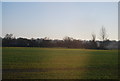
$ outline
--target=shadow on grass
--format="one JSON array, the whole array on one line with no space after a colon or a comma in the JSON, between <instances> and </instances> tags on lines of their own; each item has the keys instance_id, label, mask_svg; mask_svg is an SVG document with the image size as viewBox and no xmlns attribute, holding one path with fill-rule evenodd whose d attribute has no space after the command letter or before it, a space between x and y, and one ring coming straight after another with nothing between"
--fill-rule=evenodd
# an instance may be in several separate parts
<instances>
[{"instance_id":1,"label":"shadow on grass","mask_svg":"<svg viewBox=\"0 0 120 81\"><path fill-rule=\"evenodd\" d=\"M89 58L89 62L86 68L88 70L85 72L85 76L84 74L83 78L88 79L118 79L118 51L116 50L103 50L99 51L101 50L95 50L97 51L92 51L88 54L91 54Z\"/></svg>"}]
</instances>

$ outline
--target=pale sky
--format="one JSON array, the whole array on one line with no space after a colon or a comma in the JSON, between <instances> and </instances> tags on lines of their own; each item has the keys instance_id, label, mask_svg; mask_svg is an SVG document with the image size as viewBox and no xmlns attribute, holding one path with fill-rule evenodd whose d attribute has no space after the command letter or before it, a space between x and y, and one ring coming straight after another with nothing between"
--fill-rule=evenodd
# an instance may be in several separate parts
<instances>
[{"instance_id":1,"label":"pale sky","mask_svg":"<svg viewBox=\"0 0 120 81\"><path fill-rule=\"evenodd\" d=\"M101 27L104 26L106 29L109 37L108 38L112 40L117 40L118 38L118 3L116 2L3 2L2 5L2 35L4 38L5 34L10 33L14 34L15 37L37 38L49 37L51 39L63 39L63 37L68 36L72 37L76 39L90 40L91 38L91 33L95 33L97 37L98 40L100 36L99 37Z\"/></svg>"}]
</instances>

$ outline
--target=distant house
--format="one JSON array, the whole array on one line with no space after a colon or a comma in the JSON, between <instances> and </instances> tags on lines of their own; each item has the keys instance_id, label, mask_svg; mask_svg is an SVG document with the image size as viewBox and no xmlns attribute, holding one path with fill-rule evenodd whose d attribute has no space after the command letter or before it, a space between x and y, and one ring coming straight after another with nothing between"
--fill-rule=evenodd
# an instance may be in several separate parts
<instances>
[{"instance_id":1,"label":"distant house","mask_svg":"<svg viewBox=\"0 0 120 81\"><path fill-rule=\"evenodd\" d=\"M109 43L107 46L104 47L107 49L111 49L109 50L114 49L118 49L118 42L114 41L110 42Z\"/></svg>"},{"instance_id":2,"label":"distant house","mask_svg":"<svg viewBox=\"0 0 120 81\"><path fill-rule=\"evenodd\" d=\"M118 49L118 42L116 41L105 41L104 44L104 48L101 48L101 47L103 43L102 41L96 41L97 44L97 48L102 49L106 49L110 50L114 49Z\"/></svg>"},{"instance_id":3,"label":"distant house","mask_svg":"<svg viewBox=\"0 0 120 81\"><path fill-rule=\"evenodd\" d=\"M100 46L100 42L98 41L96 41L97 47L98 49Z\"/></svg>"}]
</instances>

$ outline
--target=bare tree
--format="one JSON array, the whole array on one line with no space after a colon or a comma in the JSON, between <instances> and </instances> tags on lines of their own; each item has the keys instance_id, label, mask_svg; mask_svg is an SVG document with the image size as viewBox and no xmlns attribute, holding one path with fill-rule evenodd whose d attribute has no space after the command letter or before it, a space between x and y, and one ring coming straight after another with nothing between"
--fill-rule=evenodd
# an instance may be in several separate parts
<instances>
[{"instance_id":1,"label":"bare tree","mask_svg":"<svg viewBox=\"0 0 120 81\"><path fill-rule=\"evenodd\" d=\"M100 31L100 37L102 40L103 41L107 39L108 37L108 35L107 35L105 27L102 26L101 30Z\"/></svg>"},{"instance_id":2,"label":"bare tree","mask_svg":"<svg viewBox=\"0 0 120 81\"><path fill-rule=\"evenodd\" d=\"M8 39L12 39L13 38L13 34L6 34L4 38Z\"/></svg>"},{"instance_id":3,"label":"bare tree","mask_svg":"<svg viewBox=\"0 0 120 81\"><path fill-rule=\"evenodd\" d=\"M94 33L90 34L92 35L92 42L90 42L90 48L95 49L97 48L97 44L95 40L96 40L96 34Z\"/></svg>"},{"instance_id":4,"label":"bare tree","mask_svg":"<svg viewBox=\"0 0 120 81\"><path fill-rule=\"evenodd\" d=\"M65 47L69 47L68 48L72 47L73 38L71 37L66 36L66 37L63 38L64 43Z\"/></svg>"},{"instance_id":5,"label":"bare tree","mask_svg":"<svg viewBox=\"0 0 120 81\"><path fill-rule=\"evenodd\" d=\"M49 37L45 37L44 40L50 40Z\"/></svg>"},{"instance_id":6,"label":"bare tree","mask_svg":"<svg viewBox=\"0 0 120 81\"><path fill-rule=\"evenodd\" d=\"M62 39L65 41L73 41L73 39L74 38L70 37L67 36Z\"/></svg>"},{"instance_id":7,"label":"bare tree","mask_svg":"<svg viewBox=\"0 0 120 81\"><path fill-rule=\"evenodd\" d=\"M92 35L92 41L95 42L96 38L96 37L95 33L90 34Z\"/></svg>"}]
</instances>

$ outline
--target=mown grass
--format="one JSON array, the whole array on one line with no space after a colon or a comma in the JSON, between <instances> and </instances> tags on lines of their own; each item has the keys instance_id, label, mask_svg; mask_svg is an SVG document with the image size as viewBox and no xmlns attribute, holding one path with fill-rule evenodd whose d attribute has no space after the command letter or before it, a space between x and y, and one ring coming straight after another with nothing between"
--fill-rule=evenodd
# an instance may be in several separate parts
<instances>
[{"instance_id":1,"label":"mown grass","mask_svg":"<svg viewBox=\"0 0 120 81\"><path fill-rule=\"evenodd\" d=\"M79 49L74 49L56 48L29 48L11 47L5 47L1 50L3 51L2 57L3 67L3 79L117 79L118 77L118 51L116 50L97 50Z\"/></svg>"}]
</instances>

